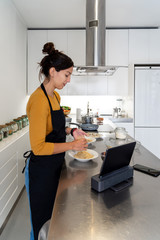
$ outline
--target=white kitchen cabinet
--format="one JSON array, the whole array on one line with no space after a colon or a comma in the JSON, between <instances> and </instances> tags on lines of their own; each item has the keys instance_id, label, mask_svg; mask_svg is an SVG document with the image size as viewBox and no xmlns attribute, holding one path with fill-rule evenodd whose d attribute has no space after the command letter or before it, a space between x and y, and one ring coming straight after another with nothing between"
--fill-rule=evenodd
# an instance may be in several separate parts
<instances>
[{"instance_id":1,"label":"white kitchen cabinet","mask_svg":"<svg viewBox=\"0 0 160 240\"><path fill-rule=\"evenodd\" d=\"M43 46L47 41L47 30L28 30L28 76L27 85L28 91L26 92L30 95L40 84L39 79L39 72L40 68L38 64L44 56L42 53Z\"/></svg>"},{"instance_id":2,"label":"white kitchen cabinet","mask_svg":"<svg viewBox=\"0 0 160 240\"><path fill-rule=\"evenodd\" d=\"M108 79L107 95L120 95L124 96L128 95L128 44L128 30L106 30L106 63L107 65L120 66L127 66L123 68L118 68L118 70L112 75L114 76L109 76Z\"/></svg>"},{"instance_id":3,"label":"white kitchen cabinet","mask_svg":"<svg viewBox=\"0 0 160 240\"><path fill-rule=\"evenodd\" d=\"M160 128L135 128L135 139L141 142L141 144L155 155L159 158L160 158L160 151L159 140L160 132Z\"/></svg>"},{"instance_id":4,"label":"white kitchen cabinet","mask_svg":"<svg viewBox=\"0 0 160 240\"><path fill-rule=\"evenodd\" d=\"M55 48L59 50L60 51L61 51L66 54L68 54L68 44L67 46L68 39L68 35L67 30L48 30L47 33L47 41L49 42L53 42L55 46Z\"/></svg>"},{"instance_id":5,"label":"white kitchen cabinet","mask_svg":"<svg viewBox=\"0 0 160 240\"><path fill-rule=\"evenodd\" d=\"M129 31L129 62L130 64L139 63L148 63L149 61L149 29L134 29L130 30Z\"/></svg>"},{"instance_id":6,"label":"white kitchen cabinet","mask_svg":"<svg viewBox=\"0 0 160 240\"><path fill-rule=\"evenodd\" d=\"M37 63L41 61L41 60L44 56L42 52L43 45L47 42L53 42L58 50L62 51L66 54L71 57L74 63L74 65L85 65L85 30L28 30L28 85L28 94L31 94L40 84L38 77L39 77L39 68ZM71 83L61 90L56 90L62 95L68 95L68 91L70 95L74 95L75 86L75 82ZM77 92L78 95L82 94L81 88L77 88L76 92ZM83 81L85 86L86 81ZM81 83L82 85L82 81L81 79ZM86 90L87 92L87 87Z\"/></svg>"},{"instance_id":7,"label":"white kitchen cabinet","mask_svg":"<svg viewBox=\"0 0 160 240\"><path fill-rule=\"evenodd\" d=\"M3 140L0 144L0 226L1 228L8 215L19 195L21 191L24 186L24 174L22 174L22 170L24 166L24 162L23 153L28 150L30 149L29 138L28 127L27 127L19 131L6 139Z\"/></svg>"},{"instance_id":8,"label":"white kitchen cabinet","mask_svg":"<svg viewBox=\"0 0 160 240\"><path fill-rule=\"evenodd\" d=\"M158 63L159 65L160 61L160 29L150 29L149 32L149 62L152 63Z\"/></svg>"},{"instance_id":9,"label":"white kitchen cabinet","mask_svg":"<svg viewBox=\"0 0 160 240\"><path fill-rule=\"evenodd\" d=\"M121 66L128 66L128 30L105 30L107 31L106 38L106 64L116 66L114 65Z\"/></svg>"},{"instance_id":10,"label":"white kitchen cabinet","mask_svg":"<svg viewBox=\"0 0 160 240\"><path fill-rule=\"evenodd\" d=\"M117 122L115 123L117 127L122 127L126 129L128 135L129 135L134 138L134 126L133 122L129 123L125 122Z\"/></svg>"},{"instance_id":11,"label":"white kitchen cabinet","mask_svg":"<svg viewBox=\"0 0 160 240\"><path fill-rule=\"evenodd\" d=\"M55 48L59 50L60 51L61 51L66 54L68 54L68 31L66 30L48 30L47 33L48 36L47 39L48 42L53 42L55 46ZM56 89L57 92L61 94L59 95L67 95L68 93L68 85L67 85L62 89L60 90Z\"/></svg>"},{"instance_id":12,"label":"white kitchen cabinet","mask_svg":"<svg viewBox=\"0 0 160 240\"><path fill-rule=\"evenodd\" d=\"M86 50L86 31L84 30L68 30L68 55L73 61L75 66L84 66L86 61L85 62Z\"/></svg>"}]
</instances>

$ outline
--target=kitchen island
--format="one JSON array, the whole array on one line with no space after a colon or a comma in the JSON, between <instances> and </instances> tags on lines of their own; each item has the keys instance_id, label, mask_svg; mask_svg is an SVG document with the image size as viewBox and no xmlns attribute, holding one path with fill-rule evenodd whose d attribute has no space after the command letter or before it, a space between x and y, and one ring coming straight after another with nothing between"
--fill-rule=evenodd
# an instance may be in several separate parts
<instances>
[{"instance_id":1,"label":"kitchen island","mask_svg":"<svg viewBox=\"0 0 160 240\"><path fill-rule=\"evenodd\" d=\"M100 153L106 150L106 141L109 137L107 133L103 133L101 138L97 139L97 141L91 144L89 148L99 152L99 158L83 163L73 159L66 153L66 159L64 168L63 168L54 209L50 223L48 238L48 240L107 240L105 239L114 240L120 239L123 240L160 240L160 177L153 177L140 172L134 171L133 184L129 187L117 193L109 189L99 193L91 189L91 176L98 174L102 163ZM135 149L131 162L131 166L137 163L143 164L155 168L160 169L160 160L142 146Z\"/></svg>"}]
</instances>

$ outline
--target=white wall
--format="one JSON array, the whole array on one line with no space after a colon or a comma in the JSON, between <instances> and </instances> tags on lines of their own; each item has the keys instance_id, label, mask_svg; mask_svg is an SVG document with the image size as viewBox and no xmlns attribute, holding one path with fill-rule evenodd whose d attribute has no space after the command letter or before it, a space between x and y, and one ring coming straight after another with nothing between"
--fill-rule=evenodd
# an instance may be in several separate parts
<instances>
[{"instance_id":1,"label":"white wall","mask_svg":"<svg viewBox=\"0 0 160 240\"><path fill-rule=\"evenodd\" d=\"M28 98L26 95L26 49L27 29L24 23L19 14L16 10L11 0L0 0L0 36L1 34L0 41L0 124L4 124L4 123L12 120L12 119L20 116L26 112L26 103Z\"/></svg>"}]
</instances>

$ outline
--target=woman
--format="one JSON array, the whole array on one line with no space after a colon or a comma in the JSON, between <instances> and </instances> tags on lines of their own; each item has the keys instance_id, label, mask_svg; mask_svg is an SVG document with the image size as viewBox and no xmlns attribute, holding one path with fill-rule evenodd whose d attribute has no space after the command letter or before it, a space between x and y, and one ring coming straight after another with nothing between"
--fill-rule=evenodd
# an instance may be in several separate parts
<instances>
[{"instance_id":1,"label":"woman","mask_svg":"<svg viewBox=\"0 0 160 240\"><path fill-rule=\"evenodd\" d=\"M81 130L77 129L65 128L65 117L62 109L60 106L60 96L54 89L62 89L70 80L73 69L73 62L68 56L57 50L55 50L53 43L46 43L43 48L42 52L47 55L40 61L40 75L44 75L44 80L40 87L36 89L30 97L27 106L27 113L30 125L29 131L30 135L31 153L27 160L25 171L25 181L30 207L31 231L30 240L37 240L39 231L45 222L51 218L52 211L57 190L61 170L64 159L65 151L70 150L77 150L79 151L87 149L87 143L84 137L79 139L79 136L87 135ZM75 140L71 142L65 142L66 134L71 134L74 136Z\"/></svg>"}]
</instances>

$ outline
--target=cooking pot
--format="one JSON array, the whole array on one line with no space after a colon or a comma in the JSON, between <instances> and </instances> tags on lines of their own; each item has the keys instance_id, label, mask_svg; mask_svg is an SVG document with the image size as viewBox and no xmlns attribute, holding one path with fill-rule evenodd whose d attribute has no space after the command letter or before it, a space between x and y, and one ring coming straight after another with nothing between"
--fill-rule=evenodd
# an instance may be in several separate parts
<instances>
[{"instance_id":1,"label":"cooking pot","mask_svg":"<svg viewBox=\"0 0 160 240\"><path fill-rule=\"evenodd\" d=\"M84 115L86 116L82 116L82 123L85 124L92 124L93 122L93 117L88 115Z\"/></svg>"},{"instance_id":2,"label":"cooking pot","mask_svg":"<svg viewBox=\"0 0 160 240\"><path fill-rule=\"evenodd\" d=\"M93 124L89 123L82 124L72 123L72 122L68 124L71 125L71 124L74 125L78 126L80 128L85 131L96 131L97 130L99 126L97 124Z\"/></svg>"}]
</instances>

